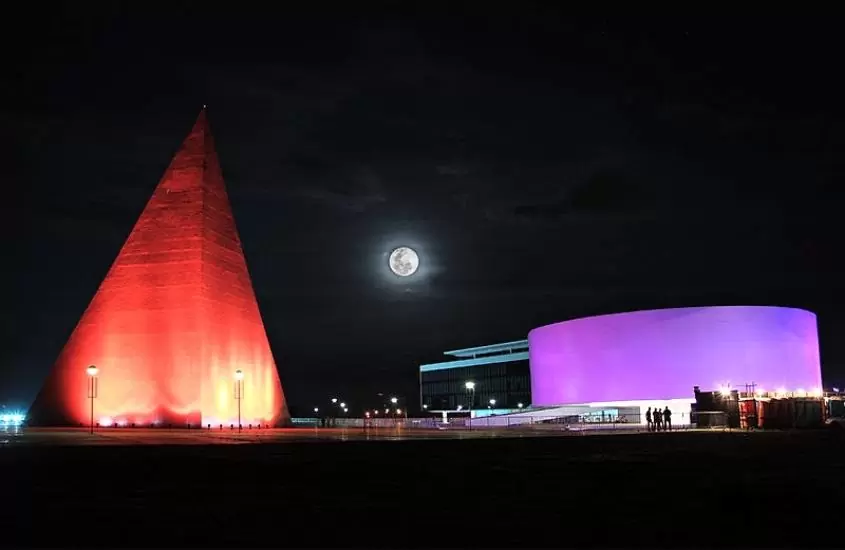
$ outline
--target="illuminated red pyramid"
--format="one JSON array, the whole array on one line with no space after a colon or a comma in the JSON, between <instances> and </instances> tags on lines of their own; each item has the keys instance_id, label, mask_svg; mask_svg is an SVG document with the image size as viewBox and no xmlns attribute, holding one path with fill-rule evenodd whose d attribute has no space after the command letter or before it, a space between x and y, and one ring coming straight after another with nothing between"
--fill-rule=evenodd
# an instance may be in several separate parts
<instances>
[{"instance_id":1,"label":"illuminated red pyramid","mask_svg":"<svg viewBox=\"0 0 845 550\"><path fill-rule=\"evenodd\" d=\"M86 425L91 417L86 366L97 365L98 392L94 404L94 419L103 425L118 424L237 424L239 404L235 398L235 370L243 370L241 409L243 423L278 425L288 420L287 407L242 250L204 109L186 140L176 154L103 282L72 334L28 415L33 425Z\"/></svg>"}]
</instances>

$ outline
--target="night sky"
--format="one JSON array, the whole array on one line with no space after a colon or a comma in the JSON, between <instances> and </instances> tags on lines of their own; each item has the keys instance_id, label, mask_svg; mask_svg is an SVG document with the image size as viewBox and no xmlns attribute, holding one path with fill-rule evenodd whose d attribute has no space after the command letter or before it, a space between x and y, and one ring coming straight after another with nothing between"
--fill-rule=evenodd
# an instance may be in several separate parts
<instances>
[{"instance_id":1,"label":"night sky","mask_svg":"<svg viewBox=\"0 0 845 550\"><path fill-rule=\"evenodd\" d=\"M360 9L244 13L171 3L168 12L132 12L101 4L87 13L83 4L17 15L6 22L16 32L4 34L0 121L4 149L2 218L5 254L0 355L0 403L28 406L204 103L208 111L246 257L286 393L295 410L306 411L336 395L358 407L379 404L378 391L417 399L417 365L438 360L445 350L524 338L534 326L587 315L670 306L752 304L800 306L818 312L826 385L845 385L840 218L844 189L841 30L832 21L791 19L574 19L520 2L518 12ZM423 259L418 277L400 283L387 272L386 254L399 243L415 246Z\"/></svg>"}]
</instances>

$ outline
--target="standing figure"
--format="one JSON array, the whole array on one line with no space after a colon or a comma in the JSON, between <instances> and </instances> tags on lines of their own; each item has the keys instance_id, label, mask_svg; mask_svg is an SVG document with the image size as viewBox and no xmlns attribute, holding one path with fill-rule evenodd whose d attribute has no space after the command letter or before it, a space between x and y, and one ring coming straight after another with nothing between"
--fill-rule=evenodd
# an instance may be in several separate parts
<instances>
[{"instance_id":1,"label":"standing figure","mask_svg":"<svg viewBox=\"0 0 845 550\"><path fill-rule=\"evenodd\" d=\"M651 432L652 430L653 432L653 428L652 411L650 406L646 411L645 415L647 423L647 431Z\"/></svg>"},{"instance_id":2,"label":"standing figure","mask_svg":"<svg viewBox=\"0 0 845 550\"><path fill-rule=\"evenodd\" d=\"M672 431L671 430L672 425L671 422L671 415L672 415L671 411L668 406L666 406L663 412L663 416L665 429Z\"/></svg>"},{"instance_id":3,"label":"standing figure","mask_svg":"<svg viewBox=\"0 0 845 550\"><path fill-rule=\"evenodd\" d=\"M657 407L655 407L653 415L654 427L654 431L658 432L661 431L662 425L662 415L660 409Z\"/></svg>"}]
</instances>

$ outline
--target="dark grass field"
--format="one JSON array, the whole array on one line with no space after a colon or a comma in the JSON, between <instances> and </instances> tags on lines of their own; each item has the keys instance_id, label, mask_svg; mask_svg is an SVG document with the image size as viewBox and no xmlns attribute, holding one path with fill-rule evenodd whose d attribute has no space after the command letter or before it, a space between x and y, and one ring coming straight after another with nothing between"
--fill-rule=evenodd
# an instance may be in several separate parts
<instances>
[{"instance_id":1,"label":"dark grass field","mask_svg":"<svg viewBox=\"0 0 845 550\"><path fill-rule=\"evenodd\" d=\"M507 439L323 442L256 445L93 447L6 446L0 449L0 465L4 474L3 545L49 546L360 546L364 547L658 545L685 546L829 546L842 538L842 492L845 487L845 438L834 432L795 433L692 433Z\"/></svg>"}]
</instances>

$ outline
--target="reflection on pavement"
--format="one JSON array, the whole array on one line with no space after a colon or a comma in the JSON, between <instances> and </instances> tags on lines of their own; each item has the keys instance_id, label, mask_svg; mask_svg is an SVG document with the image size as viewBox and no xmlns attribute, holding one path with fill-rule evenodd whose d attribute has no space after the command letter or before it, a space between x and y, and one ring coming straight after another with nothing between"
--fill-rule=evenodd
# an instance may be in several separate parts
<instances>
[{"instance_id":1,"label":"reflection on pavement","mask_svg":"<svg viewBox=\"0 0 845 550\"><path fill-rule=\"evenodd\" d=\"M87 428L28 428L5 431L0 430L0 441L4 445L198 445L221 444L252 444L314 441L364 441L369 440L392 441L427 439L468 439L514 437L545 437L565 434L555 433L527 433L508 430L434 430L389 427L385 428L302 428L245 430L241 432L225 430L151 429L135 428L103 428L90 435Z\"/></svg>"}]
</instances>

